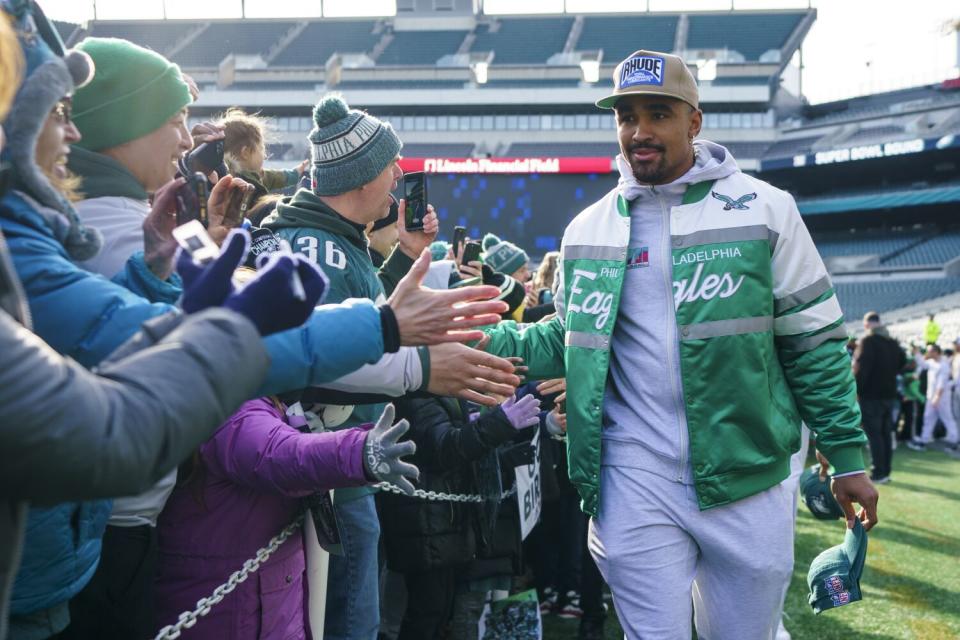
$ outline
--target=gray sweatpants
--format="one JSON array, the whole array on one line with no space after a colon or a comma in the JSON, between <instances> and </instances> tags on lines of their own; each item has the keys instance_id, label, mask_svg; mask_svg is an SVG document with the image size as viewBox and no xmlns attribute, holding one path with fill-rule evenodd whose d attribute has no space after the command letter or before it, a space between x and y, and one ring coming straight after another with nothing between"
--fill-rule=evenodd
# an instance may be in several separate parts
<instances>
[{"instance_id":1,"label":"gray sweatpants","mask_svg":"<svg viewBox=\"0 0 960 640\"><path fill-rule=\"evenodd\" d=\"M700 640L771 640L776 632L793 565L794 511L794 485L787 481L768 490L726 506L699 511L693 487L634 468L603 466L601 470L601 498L598 516L590 521L589 548L611 590L619 619L628 640L689 640L691 636L691 608Z\"/></svg>"}]
</instances>

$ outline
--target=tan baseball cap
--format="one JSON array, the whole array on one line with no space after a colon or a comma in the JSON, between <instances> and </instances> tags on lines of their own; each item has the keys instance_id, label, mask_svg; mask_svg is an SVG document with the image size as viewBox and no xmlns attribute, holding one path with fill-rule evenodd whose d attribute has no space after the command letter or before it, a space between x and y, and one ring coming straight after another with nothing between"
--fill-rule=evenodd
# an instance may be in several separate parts
<instances>
[{"instance_id":1,"label":"tan baseball cap","mask_svg":"<svg viewBox=\"0 0 960 640\"><path fill-rule=\"evenodd\" d=\"M613 93L597 101L596 106L603 108L612 109L619 99L628 95L664 95L685 101L695 108L699 108L698 88L695 79L685 63L680 57L661 52L638 50L630 55L615 68L613 75L614 89Z\"/></svg>"}]
</instances>

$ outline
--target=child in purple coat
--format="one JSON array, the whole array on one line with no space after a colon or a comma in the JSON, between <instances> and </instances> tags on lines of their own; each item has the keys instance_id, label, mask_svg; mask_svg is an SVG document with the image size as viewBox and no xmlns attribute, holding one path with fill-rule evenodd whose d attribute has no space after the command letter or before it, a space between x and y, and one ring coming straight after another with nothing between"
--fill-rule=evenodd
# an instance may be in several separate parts
<instances>
[{"instance_id":1,"label":"child in purple coat","mask_svg":"<svg viewBox=\"0 0 960 640\"><path fill-rule=\"evenodd\" d=\"M300 507L300 498L321 491L385 480L412 490L405 478L417 478L417 468L398 459L413 453L414 448L395 441L408 429L405 420L392 427L393 409L390 405L373 430L369 426L327 433L303 433L288 424L283 404L268 397L246 402L194 455L192 469L171 495L158 521L160 567L157 579L157 614L162 625L173 624L181 612L193 609L199 599L208 596L294 518ZM186 637L262 640L307 638L305 564L302 537L298 532L286 540L264 565L197 623Z\"/></svg>"}]
</instances>

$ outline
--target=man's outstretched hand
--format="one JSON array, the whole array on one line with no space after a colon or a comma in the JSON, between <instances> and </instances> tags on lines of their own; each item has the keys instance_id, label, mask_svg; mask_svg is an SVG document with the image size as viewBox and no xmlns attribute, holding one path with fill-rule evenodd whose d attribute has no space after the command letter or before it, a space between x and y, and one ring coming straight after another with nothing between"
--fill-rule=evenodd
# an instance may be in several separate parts
<instances>
[{"instance_id":1,"label":"man's outstretched hand","mask_svg":"<svg viewBox=\"0 0 960 640\"><path fill-rule=\"evenodd\" d=\"M500 294L496 286L473 286L450 290L433 290L422 287L421 283L430 266L430 253L426 249L415 262L408 273L399 283L388 301L399 326L401 344L407 346L419 346L453 342L465 342L479 340L484 336L480 330L470 330L480 326L494 324L500 321L500 314L508 310L506 303L490 299Z\"/></svg>"},{"instance_id":2,"label":"man's outstretched hand","mask_svg":"<svg viewBox=\"0 0 960 640\"><path fill-rule=\"evenodd\" d=\"M431 393L441 396L456 397L488 407L496 407L504 398L512 396L521 380L515 373L515 365L508 360L459 344L442 344L430 347L430 377L427 390Z\"/></svg>"}]
</instances>

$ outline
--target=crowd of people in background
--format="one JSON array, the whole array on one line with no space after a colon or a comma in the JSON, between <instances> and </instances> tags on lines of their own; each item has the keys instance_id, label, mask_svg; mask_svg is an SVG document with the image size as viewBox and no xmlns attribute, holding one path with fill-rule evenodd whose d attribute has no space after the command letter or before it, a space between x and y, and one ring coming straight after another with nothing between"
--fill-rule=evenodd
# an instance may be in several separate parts
<instances>
[{"instance_id":1,"label":"crowd of people in background","mask_svg":"<svg viewBox=\"0 0 960 640\"><path fill-rule=\"evenodd\" d=\"M938 342L941 332L934 315L930 314L923 337L904 345L892 337L876 311L866 313L863 320L864 334L858 339L851 339L848 347L857 383L859 402L863 418L863 427L869 439L872 464L871 478L876 485L891 482L892 460L897 443L901 442L914 451L926 452L929 446L938 440L949 454L960 455L960 435L956 423L960 415L960 393L956 392L960 384L960 336L950 346L942 347Z\"/></svg>"},{"instance_id":2,"label":"crowd of people in background","mask_svg":"<svg viewBox=\"0 0 960 640\"><path fill-rule=\"evenodd\" d=\"M542 613L581 619L580 638L601 638L605 613L600 575L586 547L587 522L566 472L564 379L524 380L523 361L487 355L479 327L503 321L532 322L553 317L558 253L548 254L534 273L525 250L492 234L451 245L438 242L439 220L430 206L422 230L406 230L403 199L395 199L402 143L389 125L329 94L314 108L313 157L288 171L264 170L268 122L237 108L188 129L188 108L198 97L197 85L161 55L121 39L89 38L67 51L40 9L30 1L2 0L0 110L5 138L0 224L0 291L3 355L0 413L4 509L0 524L0 638L149 638L178 621L305 512L333 548L325 587L307 582L309 537L300 531L281 539L255 573L184 632L199 638L310 638L310 592L326 590L324 637L332 639L475 637L483 607L525 583L537 590ZM523 541L512 470L530 464L536 448L541 452L542 512L540 525ZM213 261L200 262L173 237L180 216L200 209L208 237L221 248ZM430 501L415 493L484 494L495 484L497 498L482 502ZM469 242L482 244L480 260L462 260ZM190 204L185 189L203 198Z\"/></svg>"}]
</instances>

